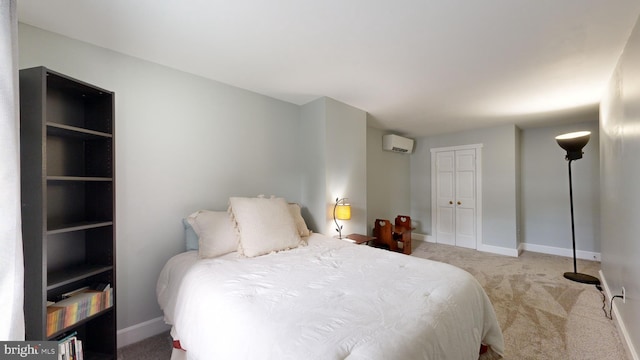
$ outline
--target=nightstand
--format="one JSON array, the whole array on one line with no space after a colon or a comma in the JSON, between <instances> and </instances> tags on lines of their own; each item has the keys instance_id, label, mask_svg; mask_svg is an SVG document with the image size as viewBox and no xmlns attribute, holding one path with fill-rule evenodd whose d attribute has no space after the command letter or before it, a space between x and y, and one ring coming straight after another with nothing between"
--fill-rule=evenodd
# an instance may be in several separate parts
<instances>
[{"instance_id":1,"label":"nightstand","mask_svg":"<svg viewBox=\"0 0 640 360\"><path fill-rule=\"evenodd\" d=\"M371 241L377 240L376 239L376 237L369 236L358 234L351 234L346 237L348 242L349 241L350 241L356 244L367 244Z\"/></svg>"}]
</instances>

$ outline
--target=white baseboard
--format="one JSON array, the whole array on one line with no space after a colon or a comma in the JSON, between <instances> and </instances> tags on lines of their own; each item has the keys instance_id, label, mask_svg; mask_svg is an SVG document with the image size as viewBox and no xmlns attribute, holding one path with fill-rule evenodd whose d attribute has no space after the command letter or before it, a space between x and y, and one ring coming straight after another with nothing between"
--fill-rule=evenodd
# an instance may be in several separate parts
<instances>
[{"instance_id":1,"label":"white baseboard","mask_svg":"<svg viewBox=\"0 0 640 360\"><path fill-rule=\"evenodd\" d=\"M528 251L573 258L573 250L569 249L535 244L527 243L521 243L517 249L505 248L491 245L481 244L479 245L477 250L480 251L515 257L517 257L524 251ZM601 253L576 250L576 258L580 259L596 261L601 261ZM435 243L435 238L429 234L412 233L412 239L414 240Z\"/></svg>"},{"instance_id":2,"label":"white baseboard","mask_svg":"<svg viewBox=\"0 0 640 360\"><path fill-rule=\"evenodd\" d=\"M435 240L431 235L418 233L412 232L411 236L412 240L423 241L433 243L435 243Z\"/></svg>"},{"instance_id":3,"label":"white baseboard","mask_svg":"<svg viewBox=\"0 0 640 360\"><path fill-rule=\"evenodd\" d=\"M529 243L522 243L522 249L526 251L530 251L535 252L573 258L573 250L571 249L548 246ZM600 261L601 257L600 253L576 250L576 258L580 259L596 261Z\"/></svg>"},{"instance_id":4,"label":"white baseboard","mask_svg":"<svg viewBox=\"0 0 640 360\"><path fill-rule=\"evenodd\" d=\"M481 244L477 250L480 251L492 253L509 256L516 257L518 256L519 252L518 250L488 245ZM433 236L426 234L412 233L412 240L423 241L431 243L436 243L435 239Z\"/></svg>"},{"instance_id":5,"label":"white baseboard","mask_svg":"<svg viewBox=\"0 0 640 360\"><path fill-rule=\"evenodd\" d=\"M492 245L480 244L477 250L479 251L491 253L508 256L514 257L518 257L519 253L518 249L514 249L495 246Z\"/></svg>"},{"instance_id":6,"label":"white baseboard","mask_svg":"<svg viewBox=\"0 0 640 360\"><path fill-rule=\"evenodd\" d=\"M625 343L627 349L632 357L633 360L640 360L640 357L633 344L630 335L627 330L624 322L619 313L617 303L614 301L611 311L615 315L614 319ZM605 277L601 269L599 273L602 284L605 291L608 299L611 299L612 294L609 288Z\"/></svg>"},{"instance_id":7,"label":"white baseboard","mask_svg":"<svg viewBox=\"0 0 640 360\"><path fill-rule=\"evenodd\" d=\"M166 331L169 331L171 327L165 323L162 316L161 316L117 331L117 344L118 348L126 346Z\"/></svg>"}]
</instances>

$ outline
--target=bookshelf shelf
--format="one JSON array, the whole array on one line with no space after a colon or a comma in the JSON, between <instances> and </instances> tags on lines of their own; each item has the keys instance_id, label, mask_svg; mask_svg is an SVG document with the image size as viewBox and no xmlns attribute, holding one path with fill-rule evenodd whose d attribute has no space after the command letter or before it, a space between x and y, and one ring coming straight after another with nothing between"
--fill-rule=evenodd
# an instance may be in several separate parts
<instances>
[{"instance_id":1,"label":"bookshelf shelf","mask_svg":"<svg viewBox=\"0 0 640 360\"><path fill-rule=\"evenodd\" d=\"M47 176L47 181L97 181L108 182L113 180L112 178L108 177L99 177L67 176Z\"/></svg>"},{"instance_id":2,"label":"bookshelf shelf","mask_svg":"<svg viewBox=\"0 0 640 360\"><path fill-rule=\"evenodd\" d=\"M112 226L114 222L110 221L87 221L83 222L74 223L66 224L60 224L49 230L47 230L47 235L59 234L60 233L71 232L85 230L103 227L108 226Z\"/></svg>"},{"instance_id":3,"label":"bookshelf shelf","mask_svg":"<svg viewBox=\"0 0 640 360\"><path fill-rule=\"evenodd\" d=\"M66 285L74 283L90 277L102 274L113 270L113 266L89 265L80 265L82 266L73 267L48 274L48 284L46 288L47 291L56 289Z\"/></svg>"},{"instance_id":4,"label":"bookshelf shelf","mask_svg":"<svg viewBox=\"0 0 640 360\"><path fill-rule=\"evenodd\" d=\"M85 139L113 138L112 134L82 128L78 127L55 123L51 122L47 122L47 134L56 136L69 137L73 137Z\"/></svg>"}]
</instances>

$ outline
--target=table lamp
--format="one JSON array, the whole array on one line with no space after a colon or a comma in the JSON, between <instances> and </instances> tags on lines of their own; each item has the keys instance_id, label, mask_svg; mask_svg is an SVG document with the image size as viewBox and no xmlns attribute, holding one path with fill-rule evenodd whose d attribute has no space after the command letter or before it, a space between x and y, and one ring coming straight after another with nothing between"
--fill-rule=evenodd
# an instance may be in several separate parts
<instances>
[{"instance_id":1,"label":"table lamp","mask_svg":"<svg viewBox=\"0 0 640 360\"><path fill-rule=\"evenodd\" d=\"M338 224L337 220L349 220L351 217L351 205L346 202L347 198L336 198L336 202L334 206L333 217L334 217L334 221L336 225L336 230L339 234L339 238L342 239L341 233L343 226Z\"/></svg>"}]
</instances>

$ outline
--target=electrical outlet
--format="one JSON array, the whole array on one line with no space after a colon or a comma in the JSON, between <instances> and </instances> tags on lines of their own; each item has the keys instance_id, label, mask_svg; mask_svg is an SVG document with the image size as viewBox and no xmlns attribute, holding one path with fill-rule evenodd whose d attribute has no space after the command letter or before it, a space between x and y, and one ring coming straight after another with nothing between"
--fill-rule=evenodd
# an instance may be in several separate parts
<instances>
[{"instance_id":1,"label":"electrical outlet","mask_svg":"<svg viewBox=\"0 0 640 360\"><path fill-rule=\"evenodd\" d=\"M622 297L623 303L626 303L626 298L625 293L626 295L625 287L622 287Z\"/></svg>"}]
</instances>

